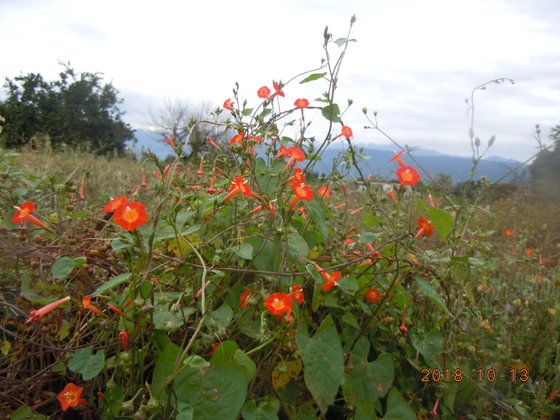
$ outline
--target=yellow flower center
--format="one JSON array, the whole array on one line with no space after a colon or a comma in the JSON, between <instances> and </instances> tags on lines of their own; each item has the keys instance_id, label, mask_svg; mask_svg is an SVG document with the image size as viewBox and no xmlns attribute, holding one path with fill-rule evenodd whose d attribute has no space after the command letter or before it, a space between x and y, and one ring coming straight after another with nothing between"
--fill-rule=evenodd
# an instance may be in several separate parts
<instances>
[{"instance_id":1,"label":"yellow flower center","mask_svg":"<svg viewBox=\"0 0 560 420\"><path fill-rule=\"evenodd\" d=\"M132 222L136 221L139 217L138 211L135 209L131 207L127 206L123 214L123 219L127 221L128 222Z\"/></svg>"},{"instance_id":2,"label":"yellow flower center","mask_svg":"<svg viewBox=\"0 0 560 420\"><path fill-rule=\"evenodd\" d=\"M75 401L77 397L76 393L71 391L67 391L64 393L64 397L67 402L71 403Z\"/></svg>"},{"instance_id":3,"label":"yellow flower center","mask_svg":"<svg viewBox=\"0 0 560 420\"><path fill-rule=\"evenodd\" d=\"M272 303L272 307L276 310L282 310L284 307L284 303L281 299L277 298L275 298Z\"/></svg>"}]
</instances>

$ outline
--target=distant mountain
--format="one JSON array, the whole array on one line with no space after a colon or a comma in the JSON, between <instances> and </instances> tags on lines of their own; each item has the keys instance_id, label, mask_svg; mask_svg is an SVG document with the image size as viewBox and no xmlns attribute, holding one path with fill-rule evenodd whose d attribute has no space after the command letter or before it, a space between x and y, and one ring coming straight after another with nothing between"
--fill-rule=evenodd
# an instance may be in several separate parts
<instances>
[{"instance_id":1,"label":"distant mountain","mask_svg":"<svg viewBox=\"0 0 560 420\"><path fill-rule=\"evenodd\" d=\"M428 173L432 176L442 173L450 175L454 182L462 182L469 178L472 165L472 158L448 155L427 149L417 149L412 152L413 156ZM397 164L389 162L397 149L394 145L378 145L368 146L360 145L368 159L359 162L359 166L365 177L371 175L394 180ZM143 149L152 150L160 159L172 154L171 149L158 134L144 130L135 130L136 144L129 144L138 157ZM475 179L486 176L493 180L497 180L505 176L513 168L518 165L518 161L497 156L492 156L481 161L477 169ZM345 149L338 147L330 147L325 150L321 161L316 163L314 171L320 173L327 173L331 171L333 162ZM417 166L409 157L405 156L405 160L413 166ZM357 177L357 172L354 168L350 173L349 177ZM514 177L510 174L503 180L511 181Z\"/></svg>"}]
</instances>

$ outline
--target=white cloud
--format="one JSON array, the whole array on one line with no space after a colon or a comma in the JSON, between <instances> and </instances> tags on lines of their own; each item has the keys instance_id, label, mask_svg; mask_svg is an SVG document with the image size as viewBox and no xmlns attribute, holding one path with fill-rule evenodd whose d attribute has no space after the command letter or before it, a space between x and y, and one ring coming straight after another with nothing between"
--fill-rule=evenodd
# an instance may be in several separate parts
<instances>
[{"instance_id":1,"label":"white cloud","mask_svg":"<svg viewBox=\"0 0 560 420\"><path fill-rule=\"evenodd\" d=\"M258 87L275 79L286 80L298 73L318 65L322 54L322 33L326 24L335 36L344 36L352 13L358 18L353 34L359 41L350 46L341 74L339 97L340 104L351 98L356 102L345 119L360 140L381 141L373 132L360 129L365 123L360 109L364 105L379 111L383 127L403 143L437 149L445 153L468 154L466 106L463 102L474 85L498 77L511 77L516 80L516 86L496 86L480 95L477 104L477 129L485 138L493 133L498 135L494 154L521 159L532 153L534 146L531 134L535 123L541 123L545 129L560 122L560 40L556 28L558 15L554 1L544 0L531 2L487 0L406 0L354 1L314 0L277 2L252 0L241 2L221 1L205 2L104 0L79 2L53 0L0 3L0 37L3 41L1 77L12 77L22 72L40 72L48 78L55 77L60 70L58 60L70 61L78 71L99 71L119 89L125 98L129 121L136 124L146 121L148 108L162 102L165 97L220 104L230 95L235 80L241 84L241 94L253 101ZM299 96L318 97L325 87L319 83L314 85L292 85L286 89L288 105Z\"/></svg>"}]
</instances>

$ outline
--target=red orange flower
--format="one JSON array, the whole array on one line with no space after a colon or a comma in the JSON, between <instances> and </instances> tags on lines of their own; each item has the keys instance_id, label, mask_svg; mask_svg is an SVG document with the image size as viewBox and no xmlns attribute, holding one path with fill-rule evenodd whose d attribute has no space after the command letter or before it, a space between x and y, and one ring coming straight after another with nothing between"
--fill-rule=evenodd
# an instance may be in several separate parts
<instances>
[{"instance_id":1,"label":"red orange flower","mask_svg":"<svg viewBox=\"0 0 560 420\"><path fill-rule=\"evenodd\" d=\"M175 142L175 138L174 136L170 136L165 139L166 143L170 145L171 147L175 149L177 147Z\"/></svg>"},{"instance_id":2,"label":"red orange flower","mask_svg":"<svg viewBox=\"0 0 560 420\"><path fill-rule=\"evenodd\" d=\"M406 186L413 186L417 184L420 180L420 176L416 170L413 167L405 165L398 168L396 172L398 178L401 185Z\"/></svg>"},{"instance_id":3,"label":"red orange flower","mask_svg":"<svg viewBox=\"0 0 560 420\"><path fill-rule=\"evenodd\" d=\"M120 342L122 346L125 351L128 350L129 346L129 334L127 330L122 330L118 333L118 337Z\"/></svg>"},{"instance_id":4,"label":"red orange flower","mask_svg":"<svg viewBox=\"0 0 560 420\"><path fill-rule=\"evenodd\" d=\"M233 109L234 105L233 101L229 98L224 101L223 106L224 108L229 110Z\"/></svg>"},{"instance_id":5,"label":"red orange flower","mask_svg":"<svg viewBox=\"0 0 560 420\"><path fill-rule=\"evenodd\" d=\"M401 167L406 166L406 165L402 157L402 155L404 152L405 151L401 150L392 158L391 157L390 162L396 161L399 165Z\"/></svg>"},{"instance_id":6,"label":"red orange flower","mask_svg":"<svg viewBox=\"0 0 560 420\"><path fill-rule=\"evenodd\" d=\"M89 310L93 312L98 315L103 315L103 313L101 310L91 303L92 297L91 295L85 295L82 300L82 305L84 309Z\"/></svg>"},{"instance_id":7,"label":"red orange flower","mask_svg":"<svg viewBox=\"0 0 560 420\"><path fill-rule=\"evenodd\" d=\"M51 312L71 299L69 295L63 298L51 303L46 305L41 308L30 312L30 316L27 322L36 321L40 320L44 316Z\"/></svg>"},{"instance_id":8,"label":"red orange flower","mask_svg":"<svg viewBox=\"0 0 560 420\"><path fill-rule=\"evenodd\" d=\"M291 186L295 194L295 195L290 204L290 210L293 210L294 208L300 200L305 200L309 201L313 199L314 194L311 188L304 183L293 182Z\"/></svg>"},{"instance_id":9,"label":"red orange flower","mask_svg":"<svg viewBox=\"0 0 560 420\"><path fill-rule=\"evenodd\" d=\"M275 94L273 95L277 95L283 97L285 96L285 95L282 89L278 83L277 82L273 82L273 87L275 91Z\"/></svg>"},{"instance_id":10,"label":"red orange flower","mask_svg":"<svg viewBox=\"0 0 560 420\"><path fill-rule=\"evenodd\" d=\"M34 202L30 201L21 204L11 219L13 224L21 224L27 221L35 225L44 229L48 229L46 225L32 214L36 210L36 206Z\"/></svg>"},{"instance_id":11,"label":"red orange flower","mask_svg":"<svg viewBox=\"0 0 560 420\"><path fill-rule=\"evenodd\" d=\"M526 250L526 254L529 258L533 256L535 252L535 249L533 248L528 247Z\"/></svg>"},{"instance_id":12,"label":"red orange flower","mask_svg":"<svg viewBox=\"0 0 560 420\"><path fill-rule=\"evenodd\" d=\"M331 195L332 195L332 191L328 186L324 185L325 186L321 186L317 191L318 196L326 200L330 199Z\"/></svg>"},{"instance_id":13,"label":"red orange flower","mask_svg":"<svg viewBox=\"0 0 560 420\"><path fill-rule=\"evenodd\" d=\"M332 275L325 270L317 264L315 264L316 269L318 270L323 278L327 281L323 284L322 288L324 291L328 291L332 289L335 285L337 285L342 275L343 274L339 271L334 272Z\"/></svg>"},{"instance_id":14,"label":"red orange flower","mask_svg":"<svg viewBox=\"0 0 560 420\"><path fill-rule=\"evenodd\" d=\"M128 200L126 196L121 196L115 198L107 203L107 204L104 209L105 213L113 213L122 205L128 202Z\"/></svg>"},{"instance_id":15,"label":"red orange flower","mask_svg":"<svg viewBox=\"0 0 560 420\"><path fill-rule=\"evenodd\" d=\"M298 182L300 183L305 182L305 176L304 171L300 168L295 168L294 171L294 175L287 180L286 183L290 182Z\"/></svg>"},{"instance_id":16,"label":"red orange flower","mask_svg":"<svg viewBox=\"0 0 560 420\"><path fill-rule=\"evenodd\" d=\"M351 216L355 216L360 213L363 209L363 207L361 207L351 211L350 214Z\"/></svg>"},{"instance_id":17,"label":"red orange flower","mask_svg":"<svg viewBox=\"0 0 560 420\"><path fill-rule=\"evenodd\" d=\"M200 161L199 168L197 172L197 175L200 176L204 176L204 158L202 157Z\"/></svg>"},{"instance_id":18,"label":"red orange flower","mask_svg":"<svg viewBox=\"0 0 560 420\"><path fill-rule=\"evenodd\" d=\"M115 305L111 303L108 303L107 305L111 311L112 311L116 314L120 316L125 316L123 312Z\"/></svg>"},{"instance_id":19,"label":"red orange flower","mask_svg":"<svg viewBox=\"0 0 560 420\"><path fill-rule=\"evenodd\" d=\"M79 189L79 197L80 201L82 201L86 199L86 186L84 181L83 180L80 184Z\"/></svg>"},{"instance_id":20,"label":"red orange flower","mask_svg":"<svg viewBox=\"0 0 560 420\"><path fill-rule=\"evenodd\" d=\"M231 184L231 188L229 194L224 198L224 202L225 202L234 197L240 193L249 197L258 198L258 197L251 189L248 184L246 180L244 180L242 176L237 176Z\"/></svg>"},{"instance_id":21,"label":"red orange flower","mask_svg":"<svg viewBox=\"0 0 560 420\"><path fill-rule=\"evenodd\" d=\"M262 98L263 99L267 99L269 96L271 92L269 88L266 86L262 86L262 87L258 89L257 93L258 97Z\"/></svg>"},{"instance_id":22,"label":"red orange flower","mask_svg":"<svg viewBox=\"0 0 560 420\"><path fill-rule=\"evenodd\" d=\"M300 148L295 146L288 148L284 148L281 146L279 154L277 156L278 158L283 157L288 157L290 158L286 165L286 170L290 166L295 162L301 162L305 160L305 155L304 151Z\"/></svg>"},{"instance_id":23,"label":"red orange flower","mask_svg":"<svg viewBox=\"0 0 560 420\"><path fill-rule=\"evenodd\" d=\"M514 233L512 229L506 229L504 232L504 236L512 238Z\"/></svg>"},{"instance_id":24,"label":"red orange flower","mask_svg":"<svg viewBox=\"0 0 560 420\"><path fill-rule=\"evenodd\" d=\"M207 136L207 140L214 148L219 149L219 145L216 142L214 138L209 136L208 138Z\"/></svg>"},{"instance_id":25,"label":"red orange flower","mask_svg":"<svg viewBox=\"0 0 560 420\"><path fill-rule=\"evenodd\" d=\"M271 314L281 317L283 313L287 313L291 312L292 308L292 295L288 293L272 293L264 302L265 306Z\"/></svg>"},{"instance_id":26,"label":"red orange flower","mask_svg":"<svg viewBox=\"0 0 560 420\"><path fill-rule=\"evenodd\" d=\"M240 307L242 308L246 308L249 304L250 303L249 300L253 292L252 289L248 288L241 294L240 299Z\"/></svg>"},{"instance_id":27,"label":"red orange flower","mask_svg":"<svg viewBox=\"0 0 560 420\"><path fill-rule=\"evenodd\" d=\"M293 299L297 301L300 305L304 303L304 293L303 288L301 284L295 284L290 288L290 292L291 294Z\"/></svg>"},{"instance_id":28,"label":"red orange flower","mask_svg":"<svg viewBox=\"0 0 560 420\"><path fill-rule=\"evenodd\" d=\"M294 102L294 106L303 110L305 108L309 106L309 102L307 99L303 98L299 98Z\"/></svg>"},{"instance_id":29,"label":"red orange flower","mask_svg":"<svg viewBox=\"0 0 560 420\"><path fill-rule=\"evenodd\" d=\"M61 405L63 411L67 411L69 408L78 406L87 402L81 398L84 388L74 384L75 383L68 383L62 391L58 395L58 399Z\"/></svg>"},{"instance_id":30,"label":"red orange flower","mask_svg":"<svg viewBox=\"0 0 560 420\"><path fill-rule=\"evenodd\" d=\"M241 132L232 137L232 138L229 143L231 145L239 143L243 143L242 142L245 136L245 131L241 131Z\"/></svg>"},{"instance_id":31,"label":"red orange flower","mask_svg":"<svg viewBox=\"0 0 560 420\"><path fill-rule=\"evenodd\" d=\"M348 139L352 137L353 135L352 129L351 128L347 126L343 126L341 132L341 133L344 137Z\"/></svg>"},{"instance_id":32,"label":"red orange flower","mask_svg":"<svg viewBox=\"0 0 560 420\"><path fill-rule=\"evenodd\" d=\"M114 217L115 222L124 229L129 231L133 231L147 223L148 217L144 204L140 202L127 202L119 207L115 212Z\"/></svg>"},{"instance_id":33,"label":"red orange flower","mask_svg":"<svg viewBox=\"0 0 560 420\"><path fill-rule=\"evenodd\" d=\"M427 218L425 217L420 217L416 222L417 226L420 228L418 232L414 238L418 238L422 236L432 236L434 232L434 226L431 221Z\"/></svg>"},{"instance_id":34,"label":"red orange flower","mask_svg":"<svg viewBox=\"0 0 560 420\"><path fill-rule=\"evenodd\" d=\"M374 288L370 288L366 293L365 297L368 302L373 303L377 303L381 298L383 296L380 291Z\"/></svg>"},{"instance_id":35,"label":"red orange flower","mask_svg":"<svg viewBox=\"0 0 560 420\"><path fill-rule=\"evenodd\" d=\"M345 247L348 247L356 242L355 241L355 240L351 238L347 238L343 243L344 248Z\"/></svg>"},{"instance_id":36,"label":"red orange flower","mask_svg":"<svg viewBox=\"0 0 560 420\"><path fill-rule=\"evenodd\" d=\"M395 205L398 201L398 197L395 191L396 190L392 190L387 193L387 194L390 199L394 201Z\"/></svg>"}]
</instances>

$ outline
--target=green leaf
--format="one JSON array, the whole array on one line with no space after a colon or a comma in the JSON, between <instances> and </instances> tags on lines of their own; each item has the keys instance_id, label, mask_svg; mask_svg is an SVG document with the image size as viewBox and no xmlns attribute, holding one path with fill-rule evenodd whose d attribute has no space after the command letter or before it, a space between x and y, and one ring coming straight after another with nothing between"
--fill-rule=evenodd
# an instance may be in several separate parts
<instances>
[{"instance_id":1,"label":"green leaf","mask_svg":"<svg viewBox=\"0 0 560 420\"><path fill-rule=\"evenodd\" d=\"M258 406L255 400L251 400L246 402L243 407L241 413L244 420L278 420L278 416L277 414L280 408L280 404L277 399L272 397L267 400L261 402Z\"/></svg>"},{"instance_id":2,"label":"green leaf","mask_svg":"<svg viewBox=\"0 0 560 420\"><path fill-rule=\"evenodd\" d=\"M454 220L453 216L449 213L445 211L438 208L433 208L431 207L427 209L427 216L434 225L435 229L442 238L442 239L446 240L451 232L453 227Z\"/></svg>"},{"instance_id":3,"label":"green leaf","mask_svg":"<svg viewBox=\"0 0 560 420\"><path fill-rule=\"evenodd\" d=\"M99 374L103 369L105 365L105 353L101 350L92 355L92 347L86 347L75 352L69 362L69 367L71 371L82 374L84 380L88 380L93 378Z\"/></svg>"},{"instance_id":4,"label":"green leaf","mask_svg":"<svg viewBox=\"0 0 560 420\"><path fill-rule=\"evenodd\" d=\"M226 303L225 303L217 309L211 312L209 317L206 321L207 325L210 326L215 325L217 328L224 329L228 326L231 321L233 317L233 309Z\"/></svg>"},{"instance_id":5,"label":"green leaf","mask_svg":"<svg viewBox=\"0 0 560 420\"><path fill-rule=\"evenodd\" d=\"M312 338L310 338L303 352L302 357L304 364L304 382L324 414L328 408L332 404L340 386L344 378L344 358L340 339L336 328L330 314L321 324Z\"/></svg>"},{"instance_id":6,"label":"green leaf","mask_svg":"<svg viewBox=\"0 0 560 420\"><path fill-rule=\"evenodd\" d=\"M421 335L414 334L412 337L412 344L416 349L424 358L430 367L437 367L439 364L436 358L443 350L443 338L438 330L433 328L428 335L423 334Z\"/></svg>"},{"instance_id":7,"label":"green leaf","mask_svg":"<svg viewBox=\"0 0 560 420\"><path fill-rule=\"evenodd\" d=\"M317 225L322 238L322 241L325 242L329 239L329 230L326 222L326 218L324 209L324 205L317 199L307 202L307 207L310 211L312 217Z\"/></svg>"},{"instance_id":8,"label":"green leaf","mask_svg":"<svg viewBox=\"0 0 560 420\"><path fill-rule=\"evenodd\" d=\"M338 105L336 104L332 104L326 106L322 108L322 115L328 120L332 122L339 122L340 120L340 110Z\"/></svg>"},{"instance_id":9,"label":"green leaf","mask_svg":"<svg viewBox=\"0 0 560 420\"><path fill-rule=\"evenodd\" d=\"M108 291L116 287L121 284L122 284L132 276L132 273L128 272L112 277L111 279L100 286L93 292L92 296L95 297L99 296Z\"/></svg>"},{"instance_id":10,"label":"green leaf","mask_svg":"<svg viewBox=\"0 0 560 420\"><path fill-rule=\"evenodd\" d=\"M317 73L311 74L305 78L301 81L300 80L300 84L308 83L309 82L319 79L323 77L327 74L327 72L323 72L321 73Z\"/></svg>"},{"instance_id":11,"label":"green leaf","mask_svg":"<svg viewBox=\"0 0 560 420\"><path fill-rule=\"evenodd\" d=\"M170 377L175 367L175 364L181 349L170 340L168 340L158 358L152 375L151 391L154 398L159 398L163 391L165 390L166 384L171 382Z\"/></svg>"},{"instance_id":12,"label":"green leaf","mask_svg":"<svg viewBox=\"0 0 560 420\"><path fill-rule=\"evenodd\" d=\"M394 373L393 358L391 354L384 354L380 356L373 362L367 362L367 354L353 352L352 360L354 364L352 370L347 370L345 381L343 385L343 392L345 399L350 406L356 406L361 413L372 412L374 408L372 404L374 401L385 396L391 387L394 379ZM360 345L369 348L369 344L365 338Z\"/></svg>"},{"instance_id":13,"label":"green leaf","mask_svg":"<svg viewBox=\"0 0 560 420\"><path fill-rule=\"evenodd\" d=\"M309 247L307 243L303 237L297 232L291 232L288 237L288 249L290 254L296 257L306 258L309 252Z\"/></svg>"},{"instance_id":14,"label":"green leaf","mask_svg":"<svg viewBox=\"0 0 560 420\"><path fill-rule=\"evenodd\" d=\"M10 420L38 420L47 419L47 417L43 415L35 413L30 407L26 406L20 406L18 409L11 413Z\"/></svg>"},{"instance_id":15,"label":"green leaf","mask_svg":"<svg viewBox=\"0 0 560 420\"><path fill-rule=\"evenodd\" d=\"M247 394L247 378L245 368L239 365L227 364L196 371L188 370L182 371L177 377L174 383L174 390L178 401L189 405L193 410L193 418L199 420L235 420L239 415Z\"/></svg>"},{"instance_id":16,"label":"green leaf","mask_svg":"<svg viewBox=\"0 0 560 420\"><path fill-rule=\"evenodd\" d=\"M241 366L245 369L247 377L247 382L250 382L256 375L256 365L248 355L239 348L235 341L229 340L222 343L216 349L211 359L211 365L216 366L230 364L236 364Z\"/></svg>"},{"instance_id":17,"label":"green leaf","mask_svg":"<svg viewBox=\"0 0 560 420\"><path fill-rule=\"evenodd\" d=\"M262 241L258 238L249 238L246 242L252 243L254 248L253 263L258 270L267 271L278 271L281 260L281 254L279 246L276 243L266 239Z\"/></svg>"},{"instance_id":18,"label":"green leaf","mask_svg":"<svg viewBox=\"0 0 560 420\"><path fill-rule=\"evenodd\" d=\"M22 275L21 294L24 298L30 302L35 304L46 305L53 302L59 298L48 296L50 297L44 297L40 295L31 287L30 282L31 277L29 273L25 273Z\"/></svg>"},{"instance_id":19,"label":"green leaf","mask_svg":"<svg viewBox=\"0 0 560 420\"><path fill-rule=\"evenodd\" d=\"M193 217L194 217L195 213L192 211L185 209L180 209L182 210L178 211L176 216L175 223L175 227L177 231L177 232L181 232L186 222Z\"/></svg>"},{"instance_id":20,"label":"green leaf","mask_svg":"<svg viewBox=\"0 0 560 420\"><path fill-rule=\"evenodd\" d=\"M66 278L73 270L76 266L76 261L69 257L61 257L52 265L51 270L54 278L60 279L62 280Z\"/></svg>"},{"instance_id":21,"label":"green leaf","mask_svg":"<svg viewBox=\"0 0 560 420\"><path fill-rule=\"evenodd\" d=\"M434 288L429 282L421 278L417 278L417 283L420 290L425 296L429 299L441 310L447 314L451 315L442 297Z\"/></svg>"},{"instance_id":22,"label":"green leaf","mask_svg":"<svg viewBox=\"0 0 560 420\"><path fill-rule=\"evenodd\" d=\"M361 224L362 222L362 226L366 229L373 229L379 226L381 219L380 217L372 214L366 214L362 219Z\"/></svg>"},{"instance_id":23,"label":"green leaf","mask_svg":"<svg viewBox=\"0 0 560 420\"><path fill-rule=\"evenodd\" d=\"M240 245L240 246L232 248L232 250L235 254L244 259L248 260L252 260L253 248L253 246L249 243L244 243Z\"/></svg>"},{"instance_id":24,"label":"green leaf","mask_svg":"<svg viewBox=\"0 0 560 420\"><path fill-rule=\"evenodd\" d=\"M390 392L387 401L387 410L382 420L416 420L416 415L409 405L399 392L397 389L393 388Z\"/></svg>"},{"instance_id":25,"label":"green leaf","mask_svg":"<svg viewBox=\"0 0 560 420\"><path fill-rule=\"evenodd\" d=\"M451 265L450 269L451 275L454 280L460 284L466 282L470 275L470 260L468 256L452 256L451 259Z\"/></svg>"}]
</instances>

